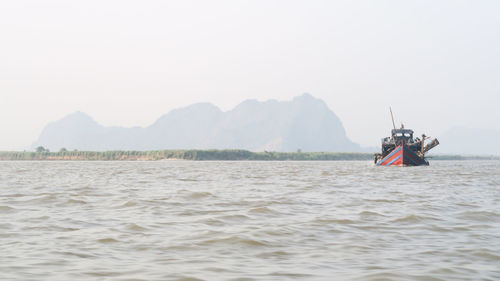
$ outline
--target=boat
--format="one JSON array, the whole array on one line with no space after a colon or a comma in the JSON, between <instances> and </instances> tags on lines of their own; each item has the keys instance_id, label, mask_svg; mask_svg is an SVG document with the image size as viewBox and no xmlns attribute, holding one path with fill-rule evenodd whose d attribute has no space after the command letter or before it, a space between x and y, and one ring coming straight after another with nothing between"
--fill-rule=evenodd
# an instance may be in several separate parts
<instances>
[{"instance_id":1,"label":"boat","mask_svg":"<svg viewBox=\"0 0 500 281\"><path fill-rule=\"evenodd\" d=\"M438 139L431 139L424 134L423 133L421 138L418 137L414 138L414 131L410 129L405 129L403 123L400 129L395 129L394 119L391 108L391 115L394 129L391 132L391 136L382 139L382 146L381 153L376 153L374 156L374 163L379 166L416 166L429 165L429 164L424 155L430 150L439 144ZM427 145L424 143L429 140Z\"/></svg>"}]
</instances>

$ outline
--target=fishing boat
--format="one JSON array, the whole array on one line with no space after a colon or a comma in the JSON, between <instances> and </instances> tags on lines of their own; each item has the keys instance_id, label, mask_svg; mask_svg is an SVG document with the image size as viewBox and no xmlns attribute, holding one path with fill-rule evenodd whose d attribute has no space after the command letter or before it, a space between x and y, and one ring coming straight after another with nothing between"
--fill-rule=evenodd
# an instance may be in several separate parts
<instances>
[{"instance_id":1,"label":"fishing boat","mask_svg":"<svg viewBox=\"0 0 500 281\"><path fill-rule=\"evenodd\" d=\"M403 123L400 129L395 128L394 118L391 110L391 115L394 129L392 129L391 136L382 139L382 152L374 155L374 163L379 166L414 166L429 165L429 162L425 158L425 154L440 143L436 138L431 140L424 133L421 138L414 138L414 131L410 129L405 129ZM428 140L430 140L426 146L425 142Z\"/></svg>"}]
</instances>

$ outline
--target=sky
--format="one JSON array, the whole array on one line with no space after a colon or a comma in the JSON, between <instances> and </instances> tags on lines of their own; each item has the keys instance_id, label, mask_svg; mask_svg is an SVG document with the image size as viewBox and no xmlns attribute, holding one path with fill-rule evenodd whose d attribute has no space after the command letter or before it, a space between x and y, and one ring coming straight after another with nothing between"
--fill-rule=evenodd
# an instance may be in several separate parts
<instances>
[{"instance_id":1,"label":"sky","mask_svg":"<svg viewBox=\"0 0 500 281\"><path fill-rule=\"evenodd\" d=\"M381 138L389 134L392 125L389 112L391 105L398 123L403 122L417 132L437 137L455 126L500 130L500 16L500 1L462 1L458 0L426 1L325 1L263 0L191 1L112 1L108 0L64 1L0 1L0 150L27 150L46 125L76 111L86 112L104 126L147 126L170 110L199 102L210 102L226 111L247 99L268 100L289 100L306 92L323 100L341 119L348 135L353 141L365 146L378 146Z\"/></svg>"}]
</instances>

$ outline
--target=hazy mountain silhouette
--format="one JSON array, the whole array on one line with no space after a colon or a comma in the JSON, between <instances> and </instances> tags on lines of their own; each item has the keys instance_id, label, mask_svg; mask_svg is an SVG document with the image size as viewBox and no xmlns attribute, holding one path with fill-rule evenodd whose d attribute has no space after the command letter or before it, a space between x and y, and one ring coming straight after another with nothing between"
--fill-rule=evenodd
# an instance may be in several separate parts
<instances>
[{"instance_id":1,"label":"hazy mountain silhouette","mask_svg":"<svg viewBox=\"0 0 500 281\"><path fill-rule=\"evenodd\" d=\"M281 102L274 100L263 102L248 100L240 104L230 111L224 112L212 104L201 103L174 110L162 116L152 126L142 128L103 127L83 112L76 112L46 126L33 147L42 146L54 151L64 148L71 150L144 150L167 149L245 149L255 151L295 151L299 149L303 151L363 151L361 147L348 139L341 121L327 106L323 101L315 98L307 93L290 101Z\"/></svg>"},{"instance_id":2,"label":"hazy mountain silhouette","mask_svg":"<svg viewBox=\"0 0 500 281\"><path fill-rule=\"evenodd\" d=\"M500 155L500 146L498 145L500 142L500 131L490 130L485 130L462 127L454 127L446 132L438 138L441 144L435 149L435 153L440 154L451 154L474 155Z\"/></svg>"}]
</instances>

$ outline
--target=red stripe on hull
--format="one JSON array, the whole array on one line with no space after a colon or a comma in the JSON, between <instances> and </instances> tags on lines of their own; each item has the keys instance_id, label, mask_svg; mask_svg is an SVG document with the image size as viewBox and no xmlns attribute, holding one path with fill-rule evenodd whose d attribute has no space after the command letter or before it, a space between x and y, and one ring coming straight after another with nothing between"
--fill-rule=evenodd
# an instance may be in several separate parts
<instances>
[{"instance_id":1,"label":"red stripe on hull","mask_svg":"<svg viewBox=\"0 0 500 281\"><path fill-rule=\"evenodd\" d=\"M428 165L428 162L424 159L418 156L405 145L401 145L397 147L383 159L377 165L386 166L411 166Z\"/></svg>"},{"instance_id":2,"label":"red stripe on hull","mask_svg":"<svg viewBox=\"0 0 500 281\"><path fill-rule=\"evenodd\" d=\"M378 165L388 166L391 165L395 165L400 164L402 156L403 156L402 151L402 147L400 146L398 146L390 153L383 159L380 161Z\"/></svg>"}]
</instances>

